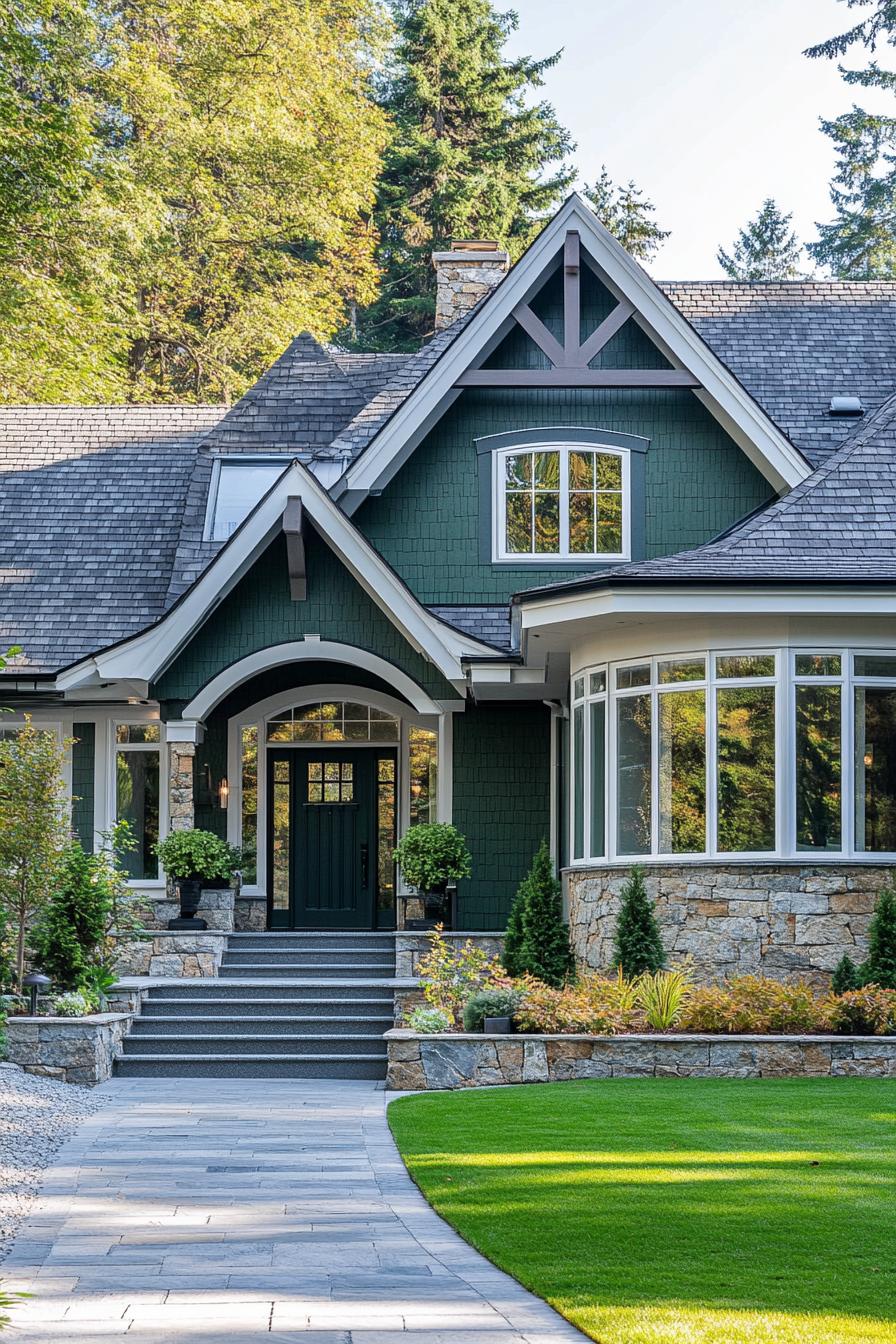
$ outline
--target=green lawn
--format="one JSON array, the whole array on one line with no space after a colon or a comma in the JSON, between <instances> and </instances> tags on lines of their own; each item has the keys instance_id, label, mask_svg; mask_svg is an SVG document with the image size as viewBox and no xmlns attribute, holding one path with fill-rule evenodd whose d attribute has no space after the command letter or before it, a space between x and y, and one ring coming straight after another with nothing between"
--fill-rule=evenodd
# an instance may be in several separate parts
<instances>
[{"instance_id":1,"label":"green lawn","mask_svg":"<svg viewBox=\"0 0 896 1344\"><path fill-rule=\"evenodd\" d=\"M398 1100L388 1109L393 1132L412 1175L435 1208L484 1254L548 1301L600 1344L861 1344L896 1340L896 1080L613 1080L420 1095Z\"/></svg>"}]
</instances>

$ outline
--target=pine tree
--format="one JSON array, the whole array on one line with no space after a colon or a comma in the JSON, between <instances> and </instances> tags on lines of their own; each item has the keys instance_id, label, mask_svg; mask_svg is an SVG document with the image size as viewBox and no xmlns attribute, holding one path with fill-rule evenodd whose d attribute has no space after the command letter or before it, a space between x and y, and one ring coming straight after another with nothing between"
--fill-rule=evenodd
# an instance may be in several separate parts
<instances>
[{"instance_id":1,"label":"pine tree","mask_svg":"<svg viewBox=\"0 0 896 1344\"><path fill-rule=\"evenodd\" d=\"M550 985L560 986L572 969L573 963L567 927L563 921L561 887L555 873L547 841L543 841L521 886L515 904L519 903L521 910L522 939L517 959L517 974L530 974Z\"/></svg>"},{"instance_id":2,"label":"pine tree","mask_svg":"<svg viewBox=\"0 0 896 1344\"><path fill-rule=\"evenodd\" d=\"M621 906L617 922L614 949L614 966L620 967L626 978L634 978L646 972L654 973L664 967L666 959L653 907L646 890L643 868L634 866L621 892Z\"/></svg>"},{"instance_id":3,"label":"pine tree","mask_svg":"<svg viewBox=\"0 0 896 1344\"><path fill-rule=\"evenodd\" d=\"M880 894L869 927L869 954L861 970L862 981L866 984L875 984L888 989L896 989L896 890L884 889Z\"/></svg>"},{"instance_id":4,"label":"pine tree","mask_svg":"<svg viewBox=\"0 0 896 1344\"><path fill-rule=\"evenodd\" d=\"M543 216L561 201L575 176L564 160L572 145L549 103L529 97L543 84L545 72L556 63L560 53L541 59L505 57L505 41L518 24L515 13L497 14L489 0L392 0L398 38L382 89L382 105L394 123L395 135L386 155L373 218L381 238L377 258L383 273L380 299L358 313L354 337L364 348L413 349L433 331L435 283L430 253L459 237L495 238L515 257L525 248Z\"/></svg>"},{"instance_id":5,"label":"pine tree","mask_svg":"<svg viewBox=\"0 0 896 1344\"><path fill-rule=\"evenodd\" d=\"M616 186L604 164L600 176L591 187L586 186L584 193L599 220L632 256L645 263L651 259L669 235L669 231L660 228L654 218L655 207L631 179L626 185Z\"/></svg>"},{"instance_id":6,"label":"pine tree","mask_svg":"<svg viewBox=\"0 0 896 1344\"><path fill-rule=\"evenodd\" d=\"M789 280L799 278L800 272L799 266L802 248L795 234L790 228L792 214L783 213L772 198L766 198L754 219L739 231L730 254L720 247L716 259L730 278L745 281Z\"/></svg>"},{"instance_id":7,"label":"pine tree","mask_svg":"<svg viewBox=\"0 0 896 1344\"><path fill-rule=\"evenodd\" d=\"M844 954L838 962L833 973L831 986L834 993L839 995L858 988L860 983L861 977L858 969L848 954Z\"/></svg>"},{"instance_id":8,"label":"pine tree","mask_svg":"<svg viewBox=\"0 0 896 1344\"><path fill-rule=\"evenodd\" d=\"M527 885L525 880L519 888L514 898L509 914L505 933L501 961L509 976L516 976L522 974L521 956L523 941L523 918L527 892Z\"/></svg>"},{"instance_id":9,"label":"pine tree","mask_svg":"<svg viewBox=\"0 0 896 1344\"><path fill-rule=\"evenodd\" d=\"M835 217L833 221L818 225L819 239L807 246L811 257L837 277L851 279L893 278L896 271L896 116L871 112L853 103L851 110L832 120L820 120L821 129L834 143L838 160L830 191ZM871 14L847 30L805 51L810 58L839 59L857 44L873 52L880 43L896 47L896 8L891 0L847 0L851 8L871 9ZM891 95L896 89L896 75L873 60L863 69L839 68L845 82L852 87L879 89Z\"/></svg>"}]
</instances>

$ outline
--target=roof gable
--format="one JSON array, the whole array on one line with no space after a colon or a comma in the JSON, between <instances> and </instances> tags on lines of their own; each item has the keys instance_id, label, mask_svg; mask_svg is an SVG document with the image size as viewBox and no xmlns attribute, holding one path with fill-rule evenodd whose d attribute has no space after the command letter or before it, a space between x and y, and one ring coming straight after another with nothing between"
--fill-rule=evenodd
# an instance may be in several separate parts
<instances>
[{"instance_id":1,"label":"roof gable","mask_svg":"<svg viewBox=\"0 0 896 1344\"><path fill-rule=\"evenodd\" d=\"M419 376L413 388L396 386L390 401L372 422L363 453L348 468L334 491L351 511L368 494L382 489L465 385L496 381L486 363L509 334L521 325L552 366L540 372L545 385L635 386L641 376L628 364L626 376L595 365L595 356L611 349L610 342L632 321L661 355L664 367L655 368L652 385L690 387L762 473L780 491L790 488L810 474L807 462L652 280L605 229L577 194L568 200L512 270L469 316L434 341L421 356L418 368L404 370ZM564 276L578 266L578 248L598 281L616 302L614 308L589 337L581 331L579 310L566 301L563 345L530 305L561 258ZM575 238L576 259L569 256L570 239Z\"/></svg>"}]
</instances>

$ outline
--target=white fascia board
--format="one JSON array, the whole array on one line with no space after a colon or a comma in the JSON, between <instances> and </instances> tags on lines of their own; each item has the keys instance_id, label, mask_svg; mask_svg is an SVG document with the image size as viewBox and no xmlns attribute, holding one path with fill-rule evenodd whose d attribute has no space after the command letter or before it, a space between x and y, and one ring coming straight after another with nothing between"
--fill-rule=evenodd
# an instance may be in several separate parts
<instances>
[{"instance_id":1,"label":"white fascia board","mask_svg":"<svg viewBox=\"0 0 896 1344\"><path fill-rule=\"evenodd\" d=\"M734 587L714 586L703 588L692 586L635 589L626 588L532 600L519 606L522 628L526 633L572 622L596 621L622 615L729 615L733 614L784 615L894 614L896 610L896 584L891 588L867 587L857 583L855 588L829 587Z\"/></svg>"},{"instance_id":2,"label":"white fascia board","mask_svg":"<svg viewBox=\"0 0 896 1344\"><path fill-rule=\"evenodd\" d=\"M213 610L222 601L280 530L288 497L299 495L312 523L340 557L358 583L411 644L450 681L464 682L461 660L465 654L488 655L492 649L455 631L428 612L414 597L308 470L296 462L291 464L177 606L153 628L105 652L97 654L63 674L66 687L137 677L151 680L157 678Z\"/></svg>"},{"instance_id":3,"label":"white fascia board","mask_svg":"<svg viewBox=\"0 0 896 1344\"><path fill-rule=\"evenodd\" d=\"M700 399L780 494L808 477L812 469L648 275L599 222L580 196L573 194L461 334L455 340L342 478L345 491L363 493L382 489L400 465L408 443L415 440L423 423L431 423L454 392L455 384L501 325L509 320L516 305L526 299L533 284L556 255L569 228L578 229L583 246L619 293L632 303L639 323L701 383Z\"/></svg>"}]
</instances>

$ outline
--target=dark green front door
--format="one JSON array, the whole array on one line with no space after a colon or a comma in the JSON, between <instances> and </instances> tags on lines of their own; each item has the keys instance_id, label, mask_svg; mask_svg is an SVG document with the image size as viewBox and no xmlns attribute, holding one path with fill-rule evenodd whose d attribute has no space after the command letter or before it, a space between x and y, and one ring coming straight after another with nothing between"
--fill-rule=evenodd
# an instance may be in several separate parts
<instances>
[{"instance_id":1,"label":"dark green front door","mask_svg":"<svg viewBox=\"0 0 896 1344\"><path fill-rule=\"evenodd\" d=\"M269 906L271 928L375 928L382 912L385 846L394 845L395 750L387 749L360 749L322 745L318 748L269 751ZM384 834L384 775L391 778L393 826Z\"/></svg>"}]
</instances>

